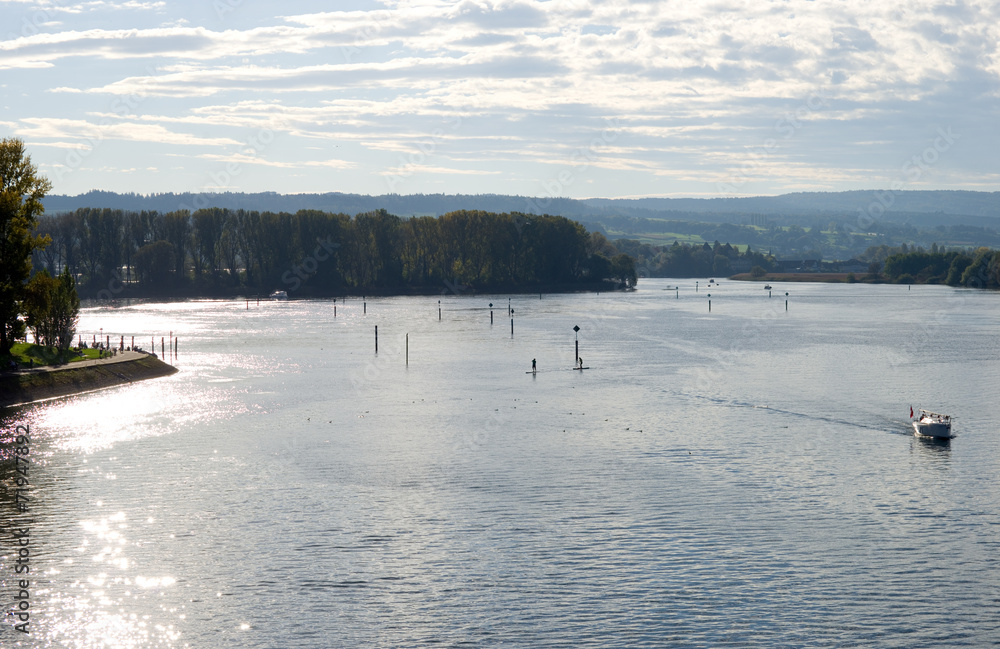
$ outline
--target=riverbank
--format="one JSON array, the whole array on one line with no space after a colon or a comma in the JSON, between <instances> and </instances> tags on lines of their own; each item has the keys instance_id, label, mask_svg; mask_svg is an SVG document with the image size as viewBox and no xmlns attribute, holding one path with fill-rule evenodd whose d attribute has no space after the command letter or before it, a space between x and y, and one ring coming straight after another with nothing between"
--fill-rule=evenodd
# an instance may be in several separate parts
<instances>
[{"instance_id":1,"label":"riverbank","mask_svg":"<svg viewBox=\"0 0 1000 649\"><path fill-rule=\"evenodd\" d=\"M809 273L769 273L761 277L752 277L750 273L743 273L731 276L729 280L765 282L815 282L838 283L849 283L851 274L856 278L856 283L885 283L884 280L872 281L852 273L828 273L813 272Z\"/></svg>"},{"instance_id":2,"label":"riverbank","mask_svg":"<svg viewBox=\"0 0 1000 649\"><path fill-rule=\"evenodd\" d=\"M624 289L623 284L610 280L517 285L472 286L454 282L422 286L411 286L325 289L312 287L305 283L296 290L290 285L275 286L276 290L285 290L289 299L359 299L363 297L403 297L445 295L484 295L563 294L585 292L610 292ZM216 289L192 287L162 291L145 291L135 286L112 292L80 289L80 297L90 303L103 303L127 300L168 302L203 299L261 300L268 299L269 291L254 292L246 287L226 289Z\"/></svg>"},{"instance_id":3,"label":"riverbank","mask_svg":"<svg viewBox=\"0 0 1000 649\"><path fill-rule=\"evenodd\" d=\"M142 380L167 376L176 373L177 369L151 355L134 352L127 352L113 358L78 362L71 365L43 368L0 374L0 408L8 407L126 384Z\"/></svg>"}]
</instances>

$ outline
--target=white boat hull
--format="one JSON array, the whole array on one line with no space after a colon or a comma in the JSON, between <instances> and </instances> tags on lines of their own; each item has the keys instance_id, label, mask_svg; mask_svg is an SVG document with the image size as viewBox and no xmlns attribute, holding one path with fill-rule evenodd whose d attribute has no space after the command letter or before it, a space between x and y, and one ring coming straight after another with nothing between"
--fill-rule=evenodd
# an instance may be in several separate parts
<instances>
[{"instance_id":1,"label":"white boat hull","mask_svg":"<svg viewBox=\"0 0 1000 649\"><path fill-rule=\"evenodd\" d=\"M916 436L936 438L951 438L951 423L914 421L913 424Z\"/></svg>"}]
</instances>

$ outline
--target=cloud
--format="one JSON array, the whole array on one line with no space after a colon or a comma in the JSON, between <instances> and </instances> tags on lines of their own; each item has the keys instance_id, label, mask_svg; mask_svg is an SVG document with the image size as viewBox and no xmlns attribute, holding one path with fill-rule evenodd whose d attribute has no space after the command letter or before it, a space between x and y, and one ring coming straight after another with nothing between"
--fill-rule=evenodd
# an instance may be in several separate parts
<instances>
[{"instance_id":1,"label":"cloud","mask_svg":"<svg viewBox=\"0 0 1000 649\"><path fill-rule=\"evenodd\" d=\"M1000 6L985 0L968 0L949 9L929 0L917 0L905 6L848 0L834 5L804 1L684 3L563 0L393 0L374 11L328 11L259 18L244 7L211 24L159 2L129 2L134 12L157 16L157 26L140 27L114 19L109 2L81 2L62 8L110 18L106 27L69 29L50 22L44 30L0 41L0 67L8 74L30 75L57 117L40 118L24 113L10 119L16 131L53 146L94 136L84 125L104 119L115 125L105 132L123 141L160 142L172 147L229 147L261 128L272 128L303 147L322 142L351 143L357 157L346 170L382 174L398 161L383 158L407 152L437 131L435 159L423 173L490 178L484 161L512 167L525 183L565 162L617 119L620 138L602 150L589 167L648 179L691 178L703 169L725 176L747 162L747 152L772 137L782 142L753 176L787 183L842 182L822 153L860 174L871 174L870 153L878 147L904 155L911 140L944 120L961 120L964 129L986 129L1000 86ZM301 168L334 166L344 161L299 161L275 151L266 164ZM121 97L142 98L141 106L123 117L108 106ZM826 98L821 108L796 113L817 94ZM787 142L778 130L781 123L793 133ZM217 161L198 150L197 160Z\"/></svg>"},{"instance_id":2,"label":"cloud","mask_svg":"<svg viewBox=\"0 0 1000 649\"><path fill-rule=\"evenodd\" d=\"M379 175L388 176L408 177L417 174L464 175L498 175L504 172L493 170L486 170L466 168L459 168L423 165L415 163L412 164L389 168L379 172Z\"/></svg>"},{"instance_id":3,"label":"cloud","mask_svg":"<svg viewBox=\"0 0 1000 649\"><path fill-rule=\"evenodd\" d=\"M240 141L229 138L206 137L172 131L160 125L132 121L93 123L86 120L58 118L29 118L20 119L18 131L24 137L42 140L75 141L92 146L96 143L105 140L115 140L172 145L204 147L241 145Z\"/></svg>"},{"instance_id":4,"label":"cloud","mask_svg":"<svg viewBox=\"0 0 1000 649\"><path fill-rule=\"evenodd\" d=\"M332 169L349 169L355 167L356 163L349 161L334 159L311 161L291 161L273 160L254 155L240 153L227 155L211 154L201 154L199 158L228 164L247 165L258 165L268 167L291 169L312 168L316 167Z\"/></svg>"}]
</instances>

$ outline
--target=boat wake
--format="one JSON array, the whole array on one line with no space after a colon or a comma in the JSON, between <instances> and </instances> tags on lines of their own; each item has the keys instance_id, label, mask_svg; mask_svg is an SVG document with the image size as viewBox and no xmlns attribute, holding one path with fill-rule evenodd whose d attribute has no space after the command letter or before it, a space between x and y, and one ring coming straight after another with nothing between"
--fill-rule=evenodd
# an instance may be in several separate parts
<instances>
[{"instance_id":1,"label":"boat wake","mask_svg":"<svg viewBox=\"0 0 1000 649\"><path fill-rule=\"evenodd\" d=\"M840 427L849 427L864 430L911 436L913 434L908 421L897 419L874 413L866 413L855 411L859 416L866 417L860 421L825 415L807 413L786 409L768 404L762 404L689 394L683 396L702 401L708 401L716 405L723 407L765 410L783 416L805 421Z\"/></svg>"}]
</instances>

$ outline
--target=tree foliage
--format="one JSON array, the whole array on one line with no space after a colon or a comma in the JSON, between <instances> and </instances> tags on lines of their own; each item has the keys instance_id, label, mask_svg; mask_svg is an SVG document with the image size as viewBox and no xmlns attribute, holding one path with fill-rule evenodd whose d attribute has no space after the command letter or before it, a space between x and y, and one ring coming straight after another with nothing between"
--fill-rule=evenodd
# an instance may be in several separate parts
<instances>
[{"instance_id":1,"label":"tree foliage","mask_svg":"<svg viewBox=\"0 0 1000 649\"><path fill-rule=\"evenodd\" d=\"M914 250L898 250L885 259L884 273L890 280L906 284L908 277L912 282L929 283L943 283L954 286L962 286L974 288L1000 288L1000 251L982 247L971 252L958 250L947 251L939 248L937 252L928 252L921 248Z\"/></svg>"},{"instance_id":2,"label":"tree foliage","mask_svg":"<svg viewBox=\"0 0 1000 649\"><path fill-rule=\"evenodd\" d=\"M78 320L80 301L76 291L75 281L67 269L57 278L51 277L45 269L31 277L26 287L26 295L23 305L25 320L37 343L47 347L56 347L65 350L70 347Z\"/></svg>"},{"instance_id":3,"label":"tree foliage","mask_svg":"<svg viewBox=\"0 0 1000 649\"><path fill-rule=\"evenodd\" d=\"M463 286L479 289L509 289L613 280L626 286L636 282L635 260L574 221L558 216L460 210L437 217L401 218L380 209L351 216L304 209L294 214L220 209L184 210L163 214L87 208L47 218L38 226L53 238L53 252L36 255L36 263L52 268L63 264L80 277L86 294L106 294L110 285L129 288L130 294L207 294L240 291L270 292L278 289L316 295L371 291L394 292Z\"/></svg>"},{"instance_id":4,"label":"tree foliage","mask_svg":"<svg viewBox=\"0 0 1000 649\"><path fill-rule=\"evenodd\" d=\"M25 152L23 142L17 139L7 138L0 141L0 355L8 355L15 340L23 335L25 325L20 316L27 283L31 270L32 251L44 247L49 241L48 237L34 232L38 217L44 210L41 200L51 188L51 183L39 175L29 156Z\"/></svg>"},{"instance_id":5,"label":"tree foliage","mask_svg":"<svg viewBox=\"0 0 1000 649\"><path fill-rule=\"evenodd\" d=\"M684 244L676 241L670 246L656 246L629 239L614 240L613 246L618 250L635 258L637 270L646 276L683 278L690 277L709 277L713 275L729 275L738 272L749 272L754 267L760 267L765 273L778 269L774 257L753 251L749 246L742 254L736 247L716 241L712 244Z\"/></svg>"}]
</instances>

